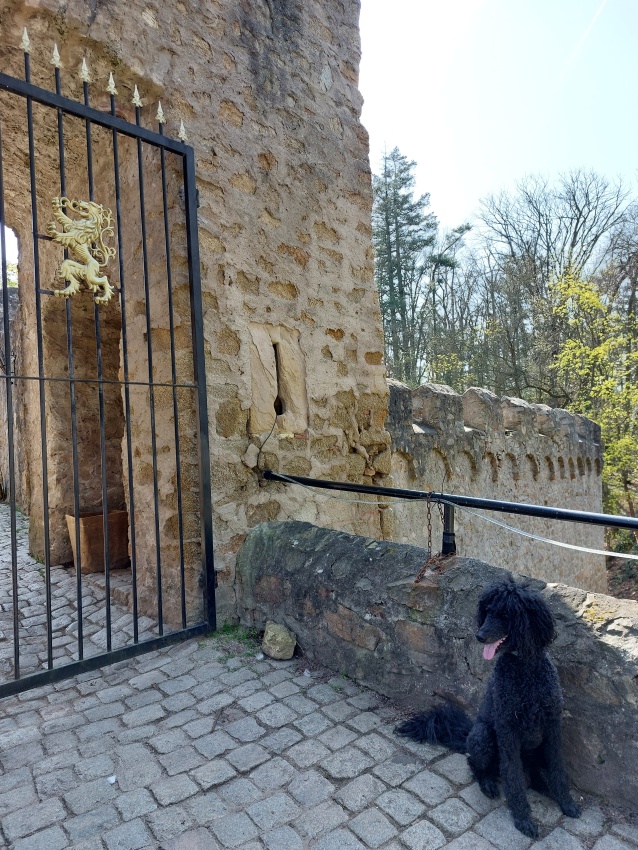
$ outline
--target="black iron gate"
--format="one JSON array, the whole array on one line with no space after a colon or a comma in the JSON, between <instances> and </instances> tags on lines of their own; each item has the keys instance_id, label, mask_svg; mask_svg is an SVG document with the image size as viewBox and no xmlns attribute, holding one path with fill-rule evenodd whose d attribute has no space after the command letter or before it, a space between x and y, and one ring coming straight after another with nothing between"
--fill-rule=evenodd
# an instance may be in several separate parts
<instances>
[{"instance_id":1,"label":"black iron gate","mask_svg":"<svg viewBox=\"0 0 638 850\"><path fill-rule=\"evenodd\" d=\"M142 104L135 86L132 107L119 103L112 75L103 95L108 112L91 107L88 69L82 60L82 102L64 97L58 52L54 48L55 92L31 83L29 40L24 32L25 79L0 74L0 238L2 273L0 380L0 483L6 501L0 507L0 697L51 682L203 633L215 627L214 582L209 451L194 157L181 126L179 142L164 135L164 114L158 104L158 133L142 126ZM8 251L8 226L16 232L20 245L17 278Z\"/></svg>"}]
</instances>

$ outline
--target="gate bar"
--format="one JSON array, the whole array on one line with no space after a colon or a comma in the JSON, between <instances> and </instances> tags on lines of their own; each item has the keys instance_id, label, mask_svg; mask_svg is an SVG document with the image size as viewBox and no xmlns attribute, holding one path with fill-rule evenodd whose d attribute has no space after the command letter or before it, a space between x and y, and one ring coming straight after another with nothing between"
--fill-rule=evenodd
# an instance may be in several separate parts
<instances>
[{"instance_id":1,"label":"gate bar","mask_svg":"<svg viewBox=\"0 0 638 850\"><path fill-rule=\"evenodd\" d=\"M116 202L116 213L120 294L123 369L124 377L124 393L127 451L127 468L128 478L131 563L133 613L133 638L136 645L139 641L137 566L134 487L133 472L133 455L130 408L130 386L129 375L125 272L124 265L124 250L122 240L122 215L119 166L119 146L117 130L113 127L112 132L114 179ZM115 95L111 92L110 97L111 114L115 116Z\"/></svg>"},{"instance_id":2,"label":"gate bar","mask_svg":"<svg viewBox=\"0 0 638 850\"><path fill-rule=\"evenodd\" d=\"M48 455L46 413L46 387L44 381L43 331L40 289L40 263L39 259L37 197L35 151L33 117L33 98L28 94L26 98L31 211L33 259L33 271L35 290L35 300L39 393L40 429L42 460L42 483L45 577L47 601L47 634L48 652L52 659L52 618L50 592L51 584L50 539L50 523L48 489ZM30 54L25 51L24 56L26 84L30 84ZM19 678L19 667L17 664L14 671L15 678ZM19 655L19 648L15 654Z\"/></svg>"},{"instance_id":3,"label":"gate bar","mask_svg":"<svg viewBox=\"0 0 638 850\"><path fill-rule=\"evenodd\" d=\"M171 261L169 216L165 150L161 147L160 154L164 231L166 258L166 276L169 319L171 365L175 445L177 508L179 548L182 628L186 627L187 616L186 605L186 587L184 553L182 504L181 463L181 456L179 436L179 413L176 384L177 380L172 284L172 266ZM159 123L160 132L163 136L163 124Z\"/></svg>"},{"instance_id":4,"label":"gate bar","mask_svg":"<svg viewBox=\"0 0 638 850\"><path fill-rule=\"evenodd\" d=\"M105 414L103 378L103 363L101 333L101 320L98 302L93 298L95 330L97 375L98 379L98 398L100 441L100 453L102 504L102 517L104 552L105 586L105 606L107 651L112 650L112 637L110 555L109 545L108 505L106 438L105 433ZM94 185L91 121L87 119L85 123L86 133L87 168L89 199L92 203L95 199ZM89 106L89 83L84 79L83 86L84 105Z\"/></svg>"},{"instance_id":5,"label":"gate bar","mask_svg":"<svg viewBox=\"0 0 638 850\"><path fill-rule=\"evenodd\" d=\"M61 109L71 114L116 131L134 139L140 138L144 141L157 147L163 147L183 157L190 148L182 141L163 136L140 125L134 125L134 131L128 121L111 114L69 99L63 96L38 87L27 81L23 81L0 72L0 88L30 99L39 103Z\"/></svg>"},{"instance_id":6,"label":"gate bar","mask_svg":"<svg viewBox=\"0 0 638 850\"><path fill-rule=\"evenodd\" d=\"M194 366L194 373L198 397L198 459L199 471L202 571L207 619L212 630L216 629L215 588L216 580L214 566L210 458L204 349L200 262L198 236L197 197L194 151L189 146L183 159L188 258Z\"/></svg>"},{"instance_id":7,"label":"gate bar","mask_svg":"<svg viewBox=\"0 0 638 850\"><path fill-rule=\"evenodd\" d=\"M147 336L147 354L149 381L149 398L152 458L154 507L155 515L156 572L157 588L157 608L159 633L163 636L163 608L161 562L161 543L158 486L157 445L155 414L155 397L153 383L153 356L150 288L146 223L144 179L142 139L138 137L137 142L138 173L142 254L142 264L145 299L145 313ZM135 108L136 118L136 125L140 127L141 113L141 107L137 104Z\"/></svg>"},{"instance_id":8,"label":"gate bar","mask_svg":"<svg viewBox=\"0 0 638 850\"><path fill-rule=\"evenodd\" d=\"M13 391L9 313L8 282L5 232L4 184L3 173L2 142L2 123L0 117L0 243L2 286L4 340L5 374L7 421L7 441L9 476L10 523L12 579L13 630L14 650L14 669L19 669L19 629L18 612L19 608L18 585L17 551L16 508L15 479Z\"/></svg>"},{"instance_id":9,"label":"gate bar","mask_svg":"<svg viewBox=\"0 0 638 850\"><path fill-rule=\"evenodd\" d=\"M77 408L75 378L75 369L71 305L70 299L65 298L65 312L67 336L67 354L69 373L69 385L71 424L72 456L72 465L74 489L73 504L75 524L74 534L75 538L76 603L77 607L78 629L77 637L78 651L78 657L81 661L84 657L83 636L83 618L81 554L80 533L79 464L77 438ZM58 140L60 171L60 188L62 197L66 197L65 152L64 147L63 110L57 109L58 123ZM57 94L61 92L61 82L60 69L55 67L55 84ZM65 247L63 254L64 258L68 258L68 251Z\"/></svg>"},{"instance_id":10,"label":"gate bar","mask_svg":"<svg viewBox=\"0 0 638 850\"><path fill-rule=\"evenodd\" d=\"M90 656L80 661L74 661L51 669L30 674L22 678L0 684L1 698L60 681L141 655L177 643L209 634L210 628L206 622L183 630L169 633L165 635L129 645L108 652Z\"/></svg>"}]
</instances>

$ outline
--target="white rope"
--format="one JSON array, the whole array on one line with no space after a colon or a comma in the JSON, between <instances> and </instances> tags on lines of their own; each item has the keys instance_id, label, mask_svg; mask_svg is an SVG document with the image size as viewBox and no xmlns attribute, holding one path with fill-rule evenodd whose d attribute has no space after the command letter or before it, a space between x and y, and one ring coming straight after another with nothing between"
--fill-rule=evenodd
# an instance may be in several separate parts
<instances>
[{"instance_id":1,"label":"white rope","mask_svg":"<svg viewBox=\"0 0 638 850\"><path fill-rule=\"evenodd\" d=\"M607 550L600 550L571 544L534 534L502 522L466 506L461 506L443 498L438 497L436 501L467 512L487 522L491 523L511 532L540 542L591 554L596 554L608 557L617 557L621 559L638 560L638 555L627 553L617 553ZM319 495L338 501L354 504L371 505L370 500L353 499L336 496L331 493L323 492ZM322 489L309 484L299 482L278 472L278 477L289 483L309 489ZM415 500L403 498L398 498L379 504L388 506L427 500ZM370 494L374 500L374 494Z\"/></svg>"},{"instance_id":2,"label":"white rope","mask_svg":"<svg viewBox=\"0 0 638 850\"><path fill-rule=\"evenodd\" d=\"M592 548L575 545L537 535L509 525L493 518L485 515L474 509L464 506L460 506L444 499L440 499L441 502L466 511L478 517L483 520L525 537L533 539L537 541L582 552L607 556L615 556L624 559L629 559L638 560L638 555L623 553L615 553L608 550L600 550Z\"/></svg>"}]
</instances>

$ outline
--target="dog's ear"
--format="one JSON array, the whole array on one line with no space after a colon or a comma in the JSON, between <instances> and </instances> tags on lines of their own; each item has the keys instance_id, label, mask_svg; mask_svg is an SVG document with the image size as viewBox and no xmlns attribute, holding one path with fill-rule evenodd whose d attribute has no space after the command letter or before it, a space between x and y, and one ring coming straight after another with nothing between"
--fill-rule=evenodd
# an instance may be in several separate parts
<instances>
[{"instance_id":1,"label":"dog's ear","mask_svg":"<svg viewBox=\"0 0 638 850\"><path fill-rule=\"evenodd\" d=\"M534 591L525 587L517 586L515 594L511 595L509 601L510 645L526 657L538 654L554 640L556 636L554 618L544 599Z\"/></svg>"},{"instance_id":2,"label":"dog's ear","mask_svg":"<svg viewBox=\"0 0 638 850\"><path fill-rule=\"evenodd\" d=\"M553 615L544 599L539 595L535 593L530 593L526 605L526 609L530 625L534 638L538 643L539 647L544 648L553 642L556 638L555 621Z\"/></svg>"}]
</instances>

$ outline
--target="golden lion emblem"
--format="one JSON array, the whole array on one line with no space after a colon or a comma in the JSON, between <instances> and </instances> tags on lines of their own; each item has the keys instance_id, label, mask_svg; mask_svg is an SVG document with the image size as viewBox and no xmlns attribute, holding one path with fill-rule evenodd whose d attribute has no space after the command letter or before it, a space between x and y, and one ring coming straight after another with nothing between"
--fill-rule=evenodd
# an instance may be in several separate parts
<instances>
[{"instance_id":1,"label":"golden lion emblem","mask_svg":"<svg viewBox=\"0 0 638 850\"><path fill-rule=\"evenodd\" d=\"M57 278L67 283L66 288L54 291L56 296L69 297L80 291L82 281L95 295L95 301L99 303L107 303L115 292L106 275L101 273L116 252L114 248L105 246L104 242L105 238L114 235L111 210L91 201L78 201L63 197L57 197L52 200L55 222L48 223L47 232L52 240L70 251L77 259L65 259L58 270ZM79 217L74 220L64 213L64 208ZM62 233L58 229L59 224L62 228Z\"/></svg>"}]
</instances>

